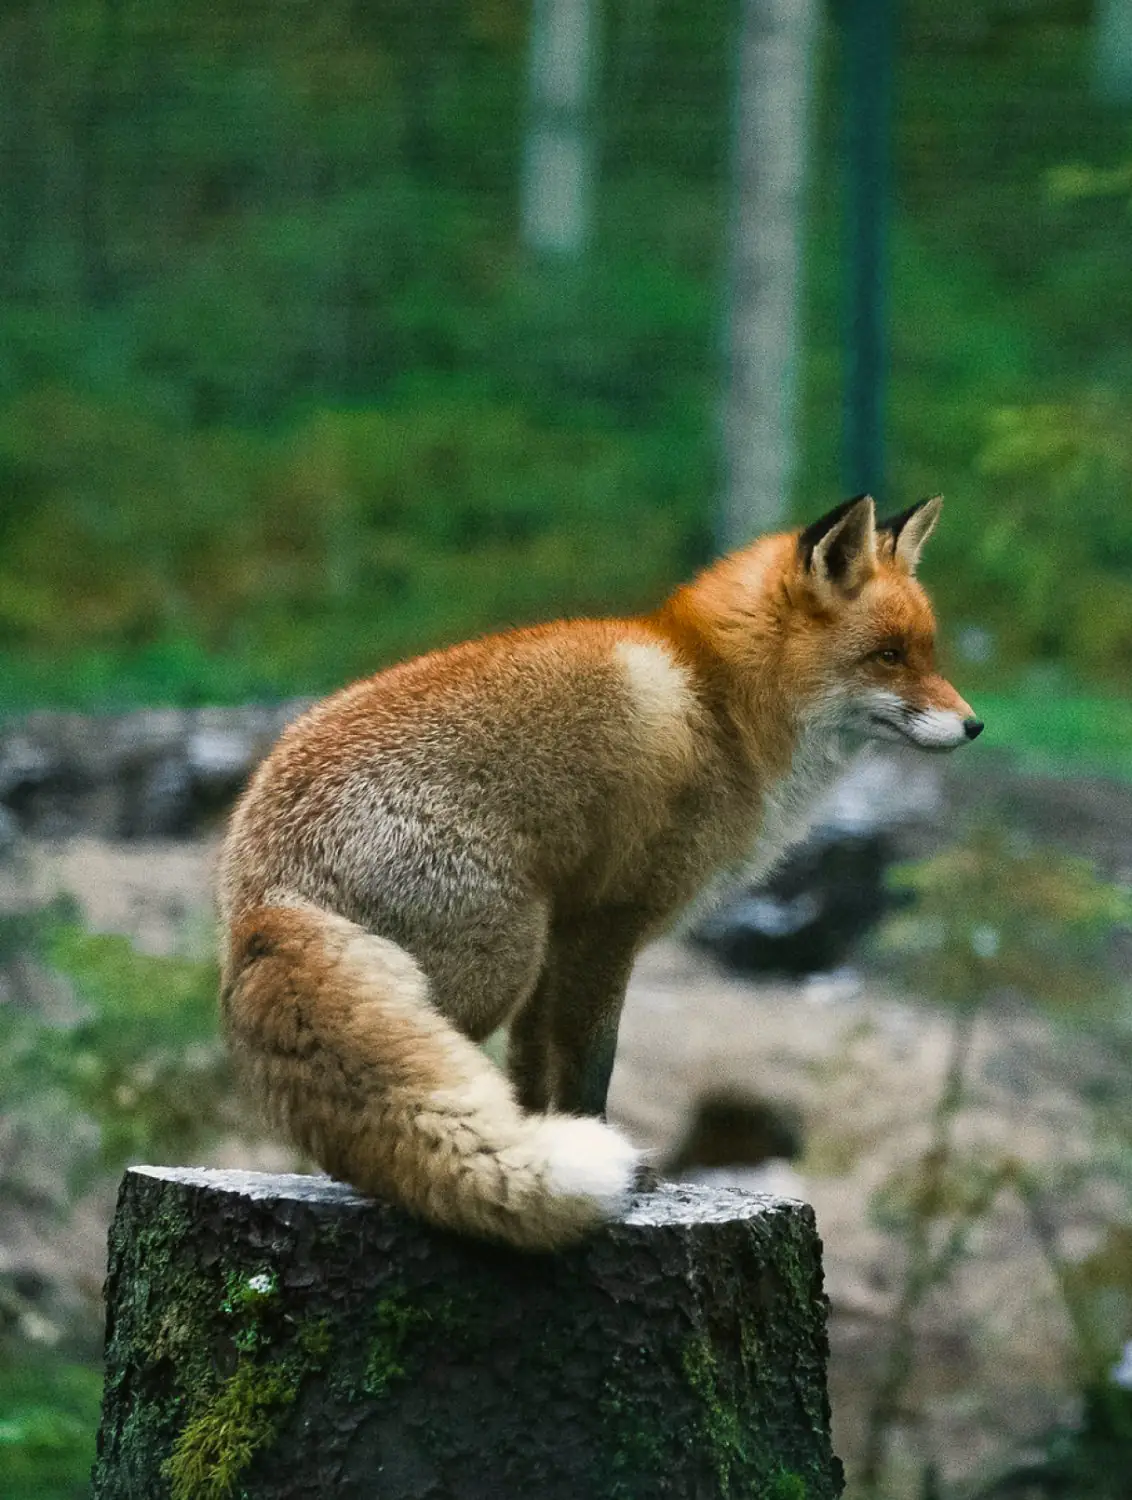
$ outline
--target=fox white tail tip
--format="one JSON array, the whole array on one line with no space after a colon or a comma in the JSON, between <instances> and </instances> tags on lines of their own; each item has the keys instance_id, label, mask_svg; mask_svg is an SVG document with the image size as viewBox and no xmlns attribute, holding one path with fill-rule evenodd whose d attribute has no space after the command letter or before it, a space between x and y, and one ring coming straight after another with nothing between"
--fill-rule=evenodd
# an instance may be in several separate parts
<instances>
[{"instance_id":1,"label":"fox white tail tip","mask_svg":"<svg viewBox=\"0 0 1132 1500\"><path fill-rule=\"evenodd\" d=\"M586 1118L557 1117L548 1119L540 1128L540 1147L545 1153L547 1187L557 1196L589 1200L603 1217L614 1215L628 1204L641 1160L641 1153L615 1129L597 1120Z\"/></svg>"}]
</instances>

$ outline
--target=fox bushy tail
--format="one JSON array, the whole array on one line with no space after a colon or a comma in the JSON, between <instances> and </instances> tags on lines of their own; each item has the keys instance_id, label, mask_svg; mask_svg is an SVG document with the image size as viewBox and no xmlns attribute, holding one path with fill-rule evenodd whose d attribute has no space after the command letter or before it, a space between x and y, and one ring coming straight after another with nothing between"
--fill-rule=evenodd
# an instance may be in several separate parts
<instances>
[{"instance_id":1,"label":"fox bushy tail","mask_svg":"<svg viewBox=\"0 0 1132 1500\"><path fill-rule=\"evenodd\" d=\"M616 1211L630 1193L639 1155L615 1130L594 1119L524 1113L503 1073L432 1006L424 974L406 950L314 905L256 907L235 923L222 1001L226 1031L239 1068L278 1123L328 1172L367 1193L388 1197L436 1225L534 1250L567 1244Z\"/></svg>"}]
</instances>

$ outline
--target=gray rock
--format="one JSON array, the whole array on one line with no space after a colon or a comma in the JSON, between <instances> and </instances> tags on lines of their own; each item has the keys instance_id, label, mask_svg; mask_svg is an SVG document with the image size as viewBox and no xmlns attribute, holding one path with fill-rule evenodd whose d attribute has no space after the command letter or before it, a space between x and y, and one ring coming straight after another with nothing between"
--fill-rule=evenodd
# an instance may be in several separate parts
<instances>
[{"instance_id":1,"label":"gray rock","mask_svg":"<svg viewBox=\"0 0 1132 1500\"><path fill-rule=\"evenodd\" d=\"M15 817L21 830L38 837L57 838L83 834L112 839L193 837L209 829L233 802L253 768L271 747L284 727L309 705L306 699L276 705L226 709L154 709L114 716L40 712L0 727L0 807Z\"/></svg>"}]
</instances>

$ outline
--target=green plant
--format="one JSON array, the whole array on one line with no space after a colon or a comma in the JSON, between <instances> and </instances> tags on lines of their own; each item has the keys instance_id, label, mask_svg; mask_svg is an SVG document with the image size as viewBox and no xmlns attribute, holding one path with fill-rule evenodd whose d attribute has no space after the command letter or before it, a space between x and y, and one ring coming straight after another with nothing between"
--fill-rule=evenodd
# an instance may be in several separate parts
<instances>
[{"instance_id":1,"label":"green plant","mask_svg":"<svg viewBox=\"0 0 1132 1500\"><path fill-rule=\"evenodd\" d=\"M89 933L80 926L70 903L0 918L0 969L9 1003L0 1005L0 1097L3 1101L0 1198L31 1234L49 1235L77 1191L102 1190L129 1160L195 1156L222 1130L239 1121L217 1037L214 965L140 954L123 938ZM88 1493L101 1381L99 1358L101 1309L60 1317L65 1302L48 1287L45 1301L32 1300L0 1277L0 1469L5 1497L25 1500L75 1500ZM74 1010L55 1000L56 1015L39 1008L46 976L51 970L74 986Z\"/></svg>"},{"instance_id":2,"label":"green plant","mask_svg":"<svg viewBox=\"0 0 1132 1500\"><path fill-rule=\"evenodd\" d=\"M869 1407L859 1483L866 1496L882 1493L888 1442L914 1368L918 1315L928 1295L947 1281L968 1251L971 1234L1008 1187L1027 1205L1038 1243L1055 1269L1082 1358L1082 1389L1094 1408L1105 1385L1103 1349L1110 1364L1116 1350L1099 1340L1073 1276L1059 1255L1044 1185L1010 1153L988 1158L966 1154L956 1143L955 1124L965 1100L972 1045L981 1014L1004 995L1038 1004L1055 1020L1082 1022L1110 1015L1121 994L1103 960L1103 945L1115 926L1132 922L1132 902L1127 891L1099 878L1087 862L1032 848L994 827L982 829L930 860L897 870L894 883L914 901L887 926L881 945L895 971L909 980L917 993L949 1009L952 1017L950 1045L941 1091L932 1108L928 1146L909 1172L888 1180L873 1203L877 1220L903 1244L904 1266L885 1361ZM1106 1443L1121 1428L1100 1423ZM1099 1409L1122 1408L1114 1393Z\"/></svg>"}]
</instances>

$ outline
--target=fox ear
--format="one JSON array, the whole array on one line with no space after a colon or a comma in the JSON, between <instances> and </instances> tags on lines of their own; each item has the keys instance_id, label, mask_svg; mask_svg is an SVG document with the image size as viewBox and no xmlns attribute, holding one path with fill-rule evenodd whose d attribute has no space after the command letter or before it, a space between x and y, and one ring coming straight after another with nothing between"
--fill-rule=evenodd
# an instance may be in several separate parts
<instances>
[{"instance_id":1,"label":"fox ear","mask_svg":"<svg viewBox=\"0 0 1132 1500\"><path fill-rule=\"evenodd\" d=\"M852 595L857 592L875 571L877 543L874 502L869 495L861 495L846 501L802 531L798 541L799 559L803 568L819 588Z\"/></svg>"},{"instance_id":2,"label":"fox ear","mask_svg":"<svg viewBox=\"0 0 1132 1500\"><path fill-rule=\"evenodd\" d=\"M899 515L879 524L878 531L882 543L891 549L892 556L911 574L915 573L924 545L936 525L942 505L942 496L937 495L917 503Z\"/></svg>"}]
</instances>

